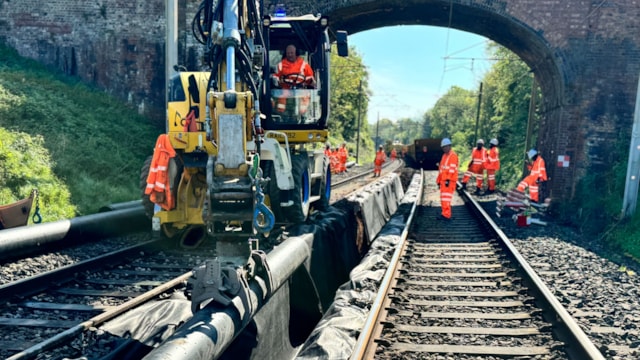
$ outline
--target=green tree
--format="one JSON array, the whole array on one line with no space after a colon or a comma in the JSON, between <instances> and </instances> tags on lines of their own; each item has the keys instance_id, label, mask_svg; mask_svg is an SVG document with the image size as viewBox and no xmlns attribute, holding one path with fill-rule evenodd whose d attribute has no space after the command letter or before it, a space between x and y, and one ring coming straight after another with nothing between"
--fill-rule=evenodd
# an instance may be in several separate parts
<instances>
[{"instance_id":1,"label":"green tree","mask_svg":"<svg viewBox=\"0 0 640 360\"><path fill-rule=\"evenodd\" d=\"M526 150L526 134L533 77L528 66L512 52L505 48L495 44L490 44L489 49L491 56L499 59L485 76L483 80L483 91L479 135L487 140L495 137L500 141L501 169L497 175L497 183L504 188L513 188L523 176L523 161ZM537 124L536 117L533 121L534 128L531 146L536 145Z\"/></svg>"},{"instance_id":2,"label":"green tree","mask_svg":"<svg viewBox=\"0 0 640 360\"><path fill-rule=\"evenodd\" d=\"M356 49L352 46L349 51L349 56L344 58L337 55L337 51L333 51L331 55L330 98L331 115L329 120L330 142L334 146L343 141L347 142L351 157L355 157L356 143L358 132L358 118L360 118L360 137L359 156L362 162L373 158L373 145L367 120L367 111L369 98L368 79L368 73Z\"/></svg>"}]
</instances>

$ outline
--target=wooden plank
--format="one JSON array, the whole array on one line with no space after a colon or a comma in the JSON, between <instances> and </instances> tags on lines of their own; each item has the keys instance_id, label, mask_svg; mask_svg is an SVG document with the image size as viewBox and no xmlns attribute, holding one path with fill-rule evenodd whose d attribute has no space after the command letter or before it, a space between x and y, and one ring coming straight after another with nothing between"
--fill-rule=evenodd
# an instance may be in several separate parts
<instances>
[{"instance_id":1,"label":"wooden plank","mask_svg":"<svg viewBox=\"0 0 640 360\"><path fill-rule=\"evenodd\" d=\"M550 349L546 347L513 347L491 346L475 346L453 345L431 345L417 344L393 343L390 349L395 351L408 352L439 353L465 354L482 355L520 356L528 356L545 355L550 354Z\"/></svg>"},{"instance_id":2,"label":"wooden plank","mask_svg":"<svg viewBox=\"0 0 640 360\"><path fill-rule=\"evenodd\" d=\"M416 263L424 263L453 262L492 262L492 263L499 262L499 259L494 257L470 258L457 258L447 257L445 258L427 258L415 259Z\"/></svg>"},{"instance_id":3,"label":"wooden plank","mask_svg":"<svg viewBox=\"0 0 640 360\"><path fill-rule=\"evenodd\" d=\"M471 277L488 278L496 278L500 277L503 278L508 276L505 272L485 273L457 273L453 272L433 273L407 272L407 275L419 277L458 277L467 278Z\"/></svg>"},{"instance_id":4,"label":"wooden plank","mask_svg":"<svg viewBox=\"0 0 640 360\"><path fill-rule=\"evenodd\" d=\"M190 270L184 268L186 267L183 265L168 264L150 263L141 262L137 262L130 265L130 266L138 268L162 269L167 269L174 270L180 272L185 273Z\"/></svg>"},{"instance_id":5,"label":"wooden plank","mask_svg":"<svg viewBox=\"0 0 640 360\"><path fill-rule=\"evenodd\" d=\"M6 351L10 351L17 352L27 349L35 345L39 344L39 342L35 341L23 341L13 340L11 341L0 341L0 349L2 349Z\"/></svg>"},{"instance_id":6,"label":"wooden plank","mask_svg":"<svg viewBox=\"0 0 640 360\"><path fill-rule=\"evenodd\" d=\"M78 311L105 311L114 307L110 306L95 305L75 304L53 303L42 302L38 302L30 301L21 304L21 306L33 309L48 310Z\"/></svg>"},{"instance_id":7,"label":"wooden plank","mask_svg":"<svg viewBox=\"0 0 640 360\"><path fill-rule=\"evenodd\" d=\"M471 297L514 297L518 296L518 293L514 291L476 291L478 292L470 291L419 291L405 290L401 293L410 295L421 296L428 296L439 297L448 296Z\"/></svg>"},{"instance_id":8,"label":"wooden plank","mask_svg":"<svg viewBox=\"0 0 640 360\"><path fill-rule=\"evenodd\" d=\"M508 320L512 319L514 320L531 319L531 314L522 312L512 313L468 313L446 312L421 312L420 315L422 318L455 319L476 319L499 320Z\"/></svg>"},{"instance_id":9,"label":"wooden plank","mask_svg":"<svg viewBox=\"0 0 640 360\"><path fill-rule=\"evenodd\" d=\"M413 251L411 255L430 256L436 257L441 256L472 256L483 257L494 256L497 254L493 251L487 252L479 252L472 251L474 252L464 251L456 251L444 250L446 251L428 252Z\"/></svg>"},{"instance_id":10,"label":"wooden plank","mask_svg":"<svg viewBox=\"0 0 640 360\"><path fill-rule=\"evenodd\" d=\"M637 336L640 334L640 332L631 330L627 330L620 328L616 327L598 326L593 326L589 329L591 333L606 334L611 334L622 335L626 334L630 335Z\"/></svg>"},{"instance_id":11,"label":"wooden plank","mask_svg":"<svg viewBox=\"0 0 640 360\"><path fill-rule=\"evenodd\" d=\"M418 264L413 261L403 261L403 263L409 264L413 268L428 268L451 269L463 269L467 268L480 269L491 269L502 268L502 265L498 264L444 264L440 265L436 264Z\"/></svg>"},{"instance_id":12,"label":"wooden plank","mask_svg":"<svg viewBox=\"0 0 640 360\"><path fill-rule=\"evenodd\" d=\"M107 285L120 285L141 286L151 287L150 286L156 287L164 283L160 281L146 280L139 280L117 279L104 279L96 278L94 279L86 279L82 281L92 284Z\"/></svg>"},{"instance_id":13,"label":"wooden plank","mask_svg":"<svg viewBox=\"0 0 640 360\"><path fill-rule=\"evenodd\" d=\"M414 305L425 306L443 306L466 307L498 307L502 308L507 307L521 307L525 305L520 301L433 301L411 300L410 303Z\"/></svg>"},{"instance_id":14,"label":"wooden plank","mask_svg":"<svg viewBox=\"0 0 640 360\"><path fill-rule=\"evenodd\" d=\"M486 281L468 282L452 281L423 281L409 280L405 282L405 284L425 286L438 287L449 287L453 286L468 287L508 287L512 285L512 283L508 281L499 281L501 282L493 281L490 282Z\"/></svg>"},{"instance_id":15,"label":"wooden plank","mask_svg":"<svg viewBox=\"0 0 640 360\"><path fill-rule=\"evenodd\" d=\"M160 270L156 271L150 270L139 271L135 270L126 270L118 269L116 270L109 270L108 273L113 274L120 274L128 276L169 276L176 277L181 275L186 272L169 271L165 270Z\"/></svg>"},{"instance_id":16,"label":"wooden plank","mask_svg":"<svg viewBox=\"0 0 640 360\"><path fill-rule=\"evenodd\" d=\"M394 329L406 332L423 333L452 334L465 334L482 335L505 336L523 336L536 335L540 334L539 329L531 327L521 328L502 328L480 327L457 327L435 326L424 326L402 325L393 325Z\"/></svg>"},{"instance_id":17,"label":"wooden plank","mask_svg":"<svg viewBox=\"0 0 640 360\"><path fill-rule=\"evenodd\" d=\"M8 318L0 317L0 326L15 326L26 327L24 326L33 327L39 327L62 328L71 328L79 323L76 321L56 320L36 319L14 318Z\"/></svg>"},{"instance_id":18,"label":"wooden plank","mask_svg":"<svg viewBox=\"0 0 640 360\"><path fill-rule=\"evenodd\" d=\"M56 290L59 293L70 295L89 296L98 296L121 297L125 298L130 297L136 297L141 295L145 292L129 292L106 290L84 289L61 288Z\"/></svg>"},{"instance_id":19,"label":"wooden plank","mask_svg":"<svg viewBox=\"0 0 640 360\"><path fill-rule=\"evenodd\" d=\"M412 244L412 248L423 250L436 250L445 249L443 250L452 249L491 249L495 248L490 244L485 242L483 243L422 243L416 243Z\"/></svg>"}]
</instances>

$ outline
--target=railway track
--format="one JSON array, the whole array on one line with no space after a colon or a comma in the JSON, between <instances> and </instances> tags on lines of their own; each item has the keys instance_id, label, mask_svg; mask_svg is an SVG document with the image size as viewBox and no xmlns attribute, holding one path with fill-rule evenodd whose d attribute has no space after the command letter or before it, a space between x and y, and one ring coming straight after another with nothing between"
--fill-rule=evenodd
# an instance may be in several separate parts
<instances>
[{"instance_id":1,"label":"railway track","mask_svg":"<svg viewBox=\"0 0 640 360\"><path fill-rule=\"evenodd\" d=\"M144 303L175 291L184 291L192 269L208 256L213 256L213 249L199 249L197 254L162 248L153 240L145 243L116 251L75 264L1 286L0 297L3 301L0 311L0 356L13 360L34 358L52 349L68 346L64 351L70 356L82 356L79 350L67 345L78 339L83 332L91 327L96 327L111 319Z\"/></svg>"},{"instance_id":2,"label":"railway track","mask_svg":"<svg viewBox=\"0 0 640 360\"><path fill-rule=\"evenodd\" d=\"M438 191L434 183L435 174L431 173L424 182L421 202L415 206L403 235L403 243L397 249L351 359L449 359L495 359L507 357L557 359L599 359L604 358L506 238L479 206L464 191L456 195L453 204L453 221L436 221L439 212Z\"/></svg>"},{"instance_id":3,"label":"railway track","mask_svg":"<svg viewBox=\"0 0 640 360\"><path fill-rule=\"evenodd\" d=\"M216 255L214 247L204 245L192 251L163 248L158 242L151 241L129 247L9 283L0 286L0 297L3 301L0 310L0 357L12 360L37 358L51 350L72 358L83 356L80 343L83 331L96 327L144 303L173 292L184 293L193 268ZM354 171L347 176L339 176L333 183L339 194L353 191L362 185L372 170ZM399 161L384 168L383 172L391 172L402 166Z\"/></svg>"}]
</instances>

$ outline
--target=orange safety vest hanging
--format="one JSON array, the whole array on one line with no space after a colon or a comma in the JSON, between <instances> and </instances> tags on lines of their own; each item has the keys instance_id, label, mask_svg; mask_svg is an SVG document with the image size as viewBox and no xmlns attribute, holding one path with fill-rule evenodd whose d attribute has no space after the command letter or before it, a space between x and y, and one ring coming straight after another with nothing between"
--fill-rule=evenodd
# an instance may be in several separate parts
<instances>
[{"instance_id":1,"label":"orange safety vest hanging","mask_svg":"<svg viewBox=\"0 0 640 360\"><path fill-rule=\"evenodd\" d=\"M156 143L148 177L147 178L147 186L145 190L145 194L150 195L150 200L166 210L170 210L174 208L175 204L170 187L170 181L168 173L169 162L171 158L175 157L176 153L171 144L168 135L162 133L158 138Z\"/></svg>"}]
</instances>

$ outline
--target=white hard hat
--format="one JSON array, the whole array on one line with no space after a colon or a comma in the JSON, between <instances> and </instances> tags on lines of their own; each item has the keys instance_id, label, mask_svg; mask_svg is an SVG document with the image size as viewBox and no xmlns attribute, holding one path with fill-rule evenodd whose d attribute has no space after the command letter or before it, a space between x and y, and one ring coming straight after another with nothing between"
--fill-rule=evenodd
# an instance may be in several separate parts
<instances>
[{"instance_id":1,"label":"white hard hat","mask_svg":"<svg viewBox=\"0 0 640 360\"><path fill-rule=\"evenodd\" d=\"M478 139L477 142L477 144L481 144L484 145L484 140L482 139Z\"/></svg>"},{"instance_id":2,"label":"white hard hat","mask_svg":"<svg viewBox=\"0 0 640 360\"><path fill-rule=\"evenodd\" d=\"M494 138L490 140L490 144L496 146L498 145L498 140L495 138Z\"/></svg>"},{"instance_id":3,"label":"white hard hat","mask_svg":"<svg viewBox=\"0 0 640 360\"><path fill-rule=\"evenodd\" d=\"M538 154L537 150L533 149L530 149L527 153L528 158L531 159L537 154Z\"/></svg>"},{"instance_id":4,"label":"white hard hat","mask_svg":"<svg viewBox=\"0 0 640 360\"><path fill-rule=\"evenodd\" d=\"M452 144L450 139L448 138L443 138L441 142L441 147L447 146Z\"/></svg>"}]
</instances>

